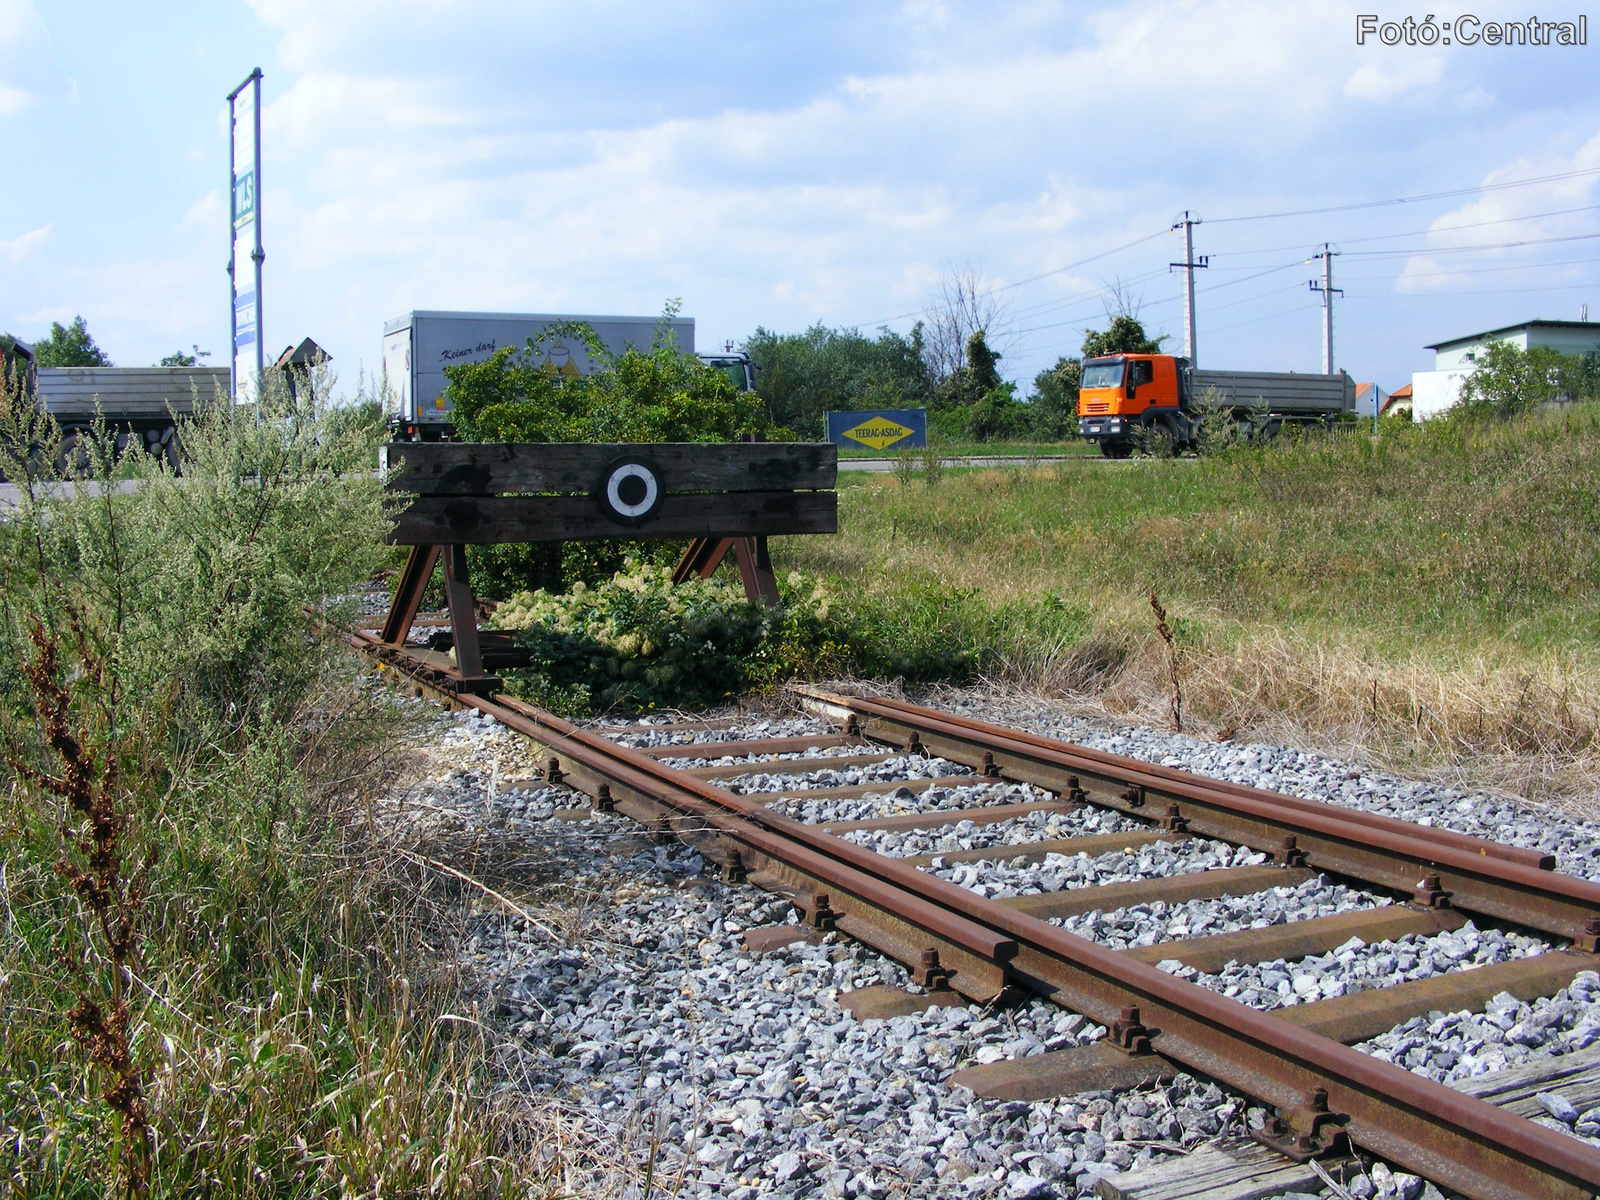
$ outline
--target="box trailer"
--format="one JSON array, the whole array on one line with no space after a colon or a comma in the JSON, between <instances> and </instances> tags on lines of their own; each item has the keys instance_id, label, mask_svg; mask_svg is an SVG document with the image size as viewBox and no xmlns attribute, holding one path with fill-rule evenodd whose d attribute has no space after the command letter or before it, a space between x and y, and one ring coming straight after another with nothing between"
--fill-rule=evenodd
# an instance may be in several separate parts
<instances>
[{"instance_id":1,"label":"box trailer","mask_svg":"<svg viewBox=\"0 0 1600 1200\"><path fill-rule=\"evenodd\" d=\"M445 367L485 361L497 350L506 347L522 351L533 338L545 365L564 377L587 374L595 368L581 340L561 335L538 341L555 323L581 321L592 327L606 350L619 355L630 347L645 351L652 345L661 324L661 317L413 311L384 324L382 364L386 414L401 436L431 440L446 436L451 422ZM694 319L674 318L668 324L677 346L686 353L694 353Z\"/></svg>"}]
</instances>

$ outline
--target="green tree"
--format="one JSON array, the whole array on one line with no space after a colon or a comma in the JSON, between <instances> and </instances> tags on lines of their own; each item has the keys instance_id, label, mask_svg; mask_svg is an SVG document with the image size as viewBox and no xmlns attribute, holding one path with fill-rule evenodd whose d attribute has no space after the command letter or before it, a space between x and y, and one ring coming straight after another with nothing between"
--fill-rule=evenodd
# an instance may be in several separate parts
<instances>
[{"instance_id":1,"label":"green tree","mask_svg":"<svg viewBox=\"0 0 1600 1200\"><path fill-rule=\"evenodd\" d=\"M35 343L36 364L41 367L76 367L113 366L112 362L96 344L87 330L84 318L79 314L68 328L57 322L53 323L48 337Z\"/></svg>"},{"instance_id":2,"label":"green tree","mask_svg":"<svg viewBox=\"0 0 1600 1200\"><path fill-rule=\"evenodd\" d=\"M767 419L810 436L822 437L824 412L879 408L927 406L932 386L924 358L922 326L917 324L909 337L884 329L873 339L852 328L833 329L818 324L799 334L779 334L759 326L741 347L757 365L757 392L766 406Z\"/></svg>"},{"instance_id":3,"label":"green tree","mask_svg":"<svg viewBox=\"0 0 1600 1200\"><path fill-rule=\"evenodd\" d=\"M1162 343L1169 339L1167 334L1153 339L1148 336L1141 322L1135 317L1126 314L1113 317L1107 331L1086 330L1082 349L1084 358L1100 357L1119 353L1142 354L1153 354L1161 352Z\"/></svg>"},{"instance_id":4,"label":"green tree","mask_svg":"<svg viewBox=\"0 0 1600 1200\"><path fill-rule=\"evenodd\" d=\"M200 358L210 357L210 352L200 351L197 344L192 344L192 354L179 350L161 358L156 365L162 367L189 367L198 365Z\"/></svg>"},{"instance_id":5,"label":"green tree","mask_svg":"<svg viewBox=\"0 0 1600 1200\"><path fill-rule=\"evenodd\" d=\"M1593 397L1597 374L1585 356L1564 354L1549 347L1536 347L1525 350L1504 339L1489 343L1478 355L1476 368L1463 381L1455 411L1465 417L1513 417L1557 401Z\"/></svg>"},{"instance_id":6,"label":"green tree","mask_svg":"<svg viewBox=\"0 0 1600 1200\"><path fill-rule=\"evenodd\" d=\"M1082 369L1081 359L1062 356L1053 366L1038 373L1033 382L1033 393L1029 399L1032 434L1046 441L1074 436L1076 432L1077 403Z\"/></svg>"}]
</instances>

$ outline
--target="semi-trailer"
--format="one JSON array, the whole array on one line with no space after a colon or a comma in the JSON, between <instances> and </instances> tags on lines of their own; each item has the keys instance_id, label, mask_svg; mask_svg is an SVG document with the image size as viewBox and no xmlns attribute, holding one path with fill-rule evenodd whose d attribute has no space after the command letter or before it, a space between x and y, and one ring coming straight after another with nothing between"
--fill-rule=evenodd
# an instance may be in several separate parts
<instances>
[{"instance_id":1,"label":"semi-trailer","mask_svg":"<svg viewBox=\"0 0 1600 1200\"><path fill-rule=\"evenodd\" d=\"M1202 420L1212 415L1248 425L1251 435L1274 435L1286 424L1326 423L1355 408L1355 384L1346 373L1312 374L1197 370L1185 357L1160 354L1117 354L1083 360L1077 409L1080 436L1098 445L1105 458L1126 458L1141 446L1170 454L1198 447Z\"/></svg>"},{"instance_id":2,"label":"semi-trailer","mask_svg":"<svg viewBox=\"0 0 1600 1200\"><path fill-rule=\"evenodd\" d=\"M413 311L384 323L382 351L384 406L394 435L403 439L433 441L450 437L452 404L445 369L453 365L482 362L503 347L525 348L531 339L546 368L559 376L574 377L591 373L596 367L582 339L550 332L554 325L587 323L609 353L620 356L630 347L644 351L653 345L664 323L660 316L614 316L438 311ZM725 353L699 356L703 362L725 372L741 391L754 390L754 368L748 357L729 348ZM666 330L681 351L694 354L695 327L693 318L667 318Z\"/></svg>"}]
</instances>

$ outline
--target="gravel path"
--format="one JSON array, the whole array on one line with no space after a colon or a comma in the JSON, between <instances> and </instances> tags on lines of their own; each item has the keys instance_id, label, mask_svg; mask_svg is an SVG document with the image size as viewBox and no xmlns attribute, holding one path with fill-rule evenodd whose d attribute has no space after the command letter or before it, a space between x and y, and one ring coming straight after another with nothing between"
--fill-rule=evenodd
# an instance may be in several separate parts
<instances>
[{"instance_id":1,"label":"gravel path","mask_svg":"<svg viewBox=\"0 0 1600 1200\"><path fill-rule=\"evenodd\" d=\"M909 986L900 965L834 936L757 956L741 948L745 928L794 920L786 905L749 886L725 886L680 846L655 846L625 817L569 818L585 799L559 786L502 787L518 770L514 737L463 714L439 719L439 753L458 762L409 796L417 820L452 821L544 854L570 902L549 928L485 913L463 953L512 1034L503 1051L508 1071L536 1090L559 1094L657 1146L657 1168L695 1197L1090 1196L1099 1177L1258 1123L1265 1116L1222 1088L1186 1077L1136 1094L1092 1094L1039 1104L983 1102L943 1082L956 1067L1092 1042L1104 1029L1043 1002L991 1014L973 1006L858 1024L838 1008L839 992L876 983ZM1272 747L1219 745L1152 731L1104 729L1037 703L966 696L940 701L982 718L1193 771L1551 850L1571 872L1600 877L1600 838L1592 825L1508 802L1369 773L1344 763ZM1088 808L1002 822L850 834L855 841L897 856L996 847L996 859L926 868L984 895L1026 894L1263 861L1249 851L1198 838L1027 864L1004 859L1004 849L1043 839L1147 828L1119 814ZM1446 1081L1585 1046L1600 1038L1600 980L1587 974L1567 993L1526 1006L1501 996L1485 1012L1416 1020L1360 1048ZM1203 977L1171 961L1165 968L1264 1009L1543 951L1543 940L1470 925L1457 933L1341 948L1300 962L1237 965ZM796 758L727 783L745 791L885 784L862 798L785 801L778 809L807 820L840 820L1045 798L1018 786L955 782L971 773L944 760L904 757L866 767L797 769ZM1063 928L1116 948L1324 916L1388 902L1388 898L1320 877L1251 897L1136 906L1057 920ZM719 731L667 733L613 724L603 730L625 744L651 746L820 732L811 718L761 717ZM1355 1197L1438 1196L1432 1186L1376 1164L1346 1185ZM1569 1112L1553 1099L1548 1123L1583 1137L1600 1135L1600 1112ZM899 780L952 779L916 795ZM857 752L840 746L815 759Z\"/></svg>"}]
</instances>

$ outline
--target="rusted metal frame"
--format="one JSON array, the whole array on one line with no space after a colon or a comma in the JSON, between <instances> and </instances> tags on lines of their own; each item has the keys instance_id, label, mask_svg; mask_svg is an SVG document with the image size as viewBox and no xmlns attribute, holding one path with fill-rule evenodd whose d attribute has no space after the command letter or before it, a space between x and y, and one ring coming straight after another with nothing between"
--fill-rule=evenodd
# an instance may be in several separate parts
<instances>
[{"instance_id":1,"label":"rusted metal frame","mask_svg":"<svg viewBox=\"0 0 1600 1200\"><path fill-rule=\"evenodd\" d=\"M928 907L944 907L969 930L974 924L1011 935L1020 950L1010 965L1011 977L1106 1025L1123 1022L1128 1004L1138 1005L1160 1053L1290 1113L1305 1109L1320 1094L1354 1141L1371 1151L1480 1200L1591 1196L1600 1180L1600 1150L1293 1026L934 878L863 850L879 862L878 881L890 883L891 907L925 927ZM673 799L676 808L703 788L696 780L675 786L667 769L606 742L592 748L575 728L533 710L534 718L473 696L463 699L624 789L690 793ZM780 837L756 850L792 865L803 849ZM766 814L747 814L788 834L798 824ZM816 862L820 879L836 879L840 863ZM856 858L850 843L835 842L840 858ZM713 804L737 802L738 798L709 796ZM892 896L909 881L911 896ZM873 911L865 906L859 914L868 925Z\"/></svg>"},{"instance_id":2,"label":"rusted metal frame","mask_svg":"<svg viewBox=\"0 0 1600 1200\"><path fill-rule=\"evenodd\" d=\"M682 553L672 575L674 585L683 583L693 578L710 579L733 546L733 538L716 538L700 537L692 540Z\"/></svg>"},{"instance_id":3,"label":"rusted metal frame","mask_svg":"<svg viewBox=\"0 0 1600 1200\"><path fill-rule=\"evenodd\" d=\"M440 546L412 546L409 551L387 616L380 636L383 642L403 646L419 610L427 586L440 556Z\"/></svg>"},{"instance_id":4,"label":"rusted metal frame","mask_svg":"<svg viewBox=\"0 0 1600 1200\"><path fill-rule=\"evenodd\" d=\"M751 603L760 603L770 606L778 606L781 600L769 554L767 537L763 535L737 537L734 541L734 551L747 600Z\"/></svg>"},{"instance_id":5,"label":"rusted metal frame","mask_svg":"<svg viewBox=\"0 0 1600 1200\"><path fill-rule=\"evenodd\" d=\"M946 730L963 729L980 735L980 742L995 737L1045 750L1066 751L1103 767L1107 778L1119 780L1124 772L1178 782L1194 782L1199 778L1187 772L980 721L887 698L863 698L839 696L807 685L791 685L791 690L836 709L842 721L850 711L860 716L870 714L897 726L898 740L903 742L907 733L937 726ZM1543 851L1514 846L1444 829L1420 831L1412 823L1356 809L1343 809L1321 802L1222 780L1202 779L1206 787L1218 793L1242 797L1304 811L1317 812L1334 811L1346 822L1397 833L1406 833L1487 857L1498 858L1545 870L1554 869L1555 856Z\"/></svg>"},{"instance_id":6,"label":"rusted metal frame","mask_svg":"<svg viewBox=\"0 0 1600 1200\"><path fill-rule=\"evenodd\" d=\"M1265 799L1222 792L1197 777L1167 778L1133 767L1112 769L1064 744L1030 745L999 730L977 733L917 715L879 715L877 701L838 698L854 710L863 734L891 741L911 730L931 753L969 765L988 752L1010 778L1070 793L1074 778L1082 790L1094 789L1096 802L1146 821L1181 821L1190 833L1217 838L1402 892L1422 891L1433 903L1443 899L1460 908L1593 945L1600 926L1600 884L1438 842L1411 825L1406 833L1348 821L1345 811L1329 806L1286 807L1270 792Z\"/></svg>"}]
</instances>

